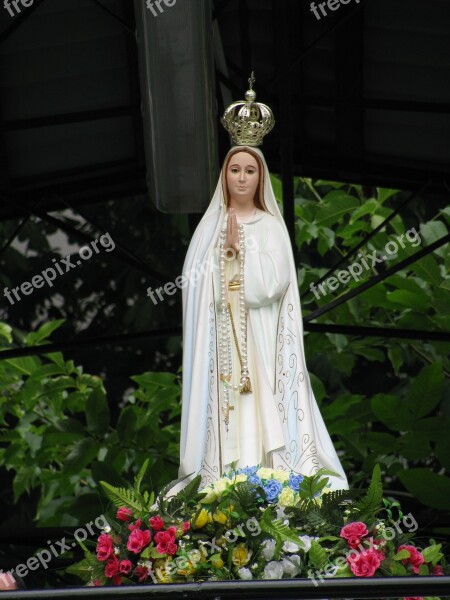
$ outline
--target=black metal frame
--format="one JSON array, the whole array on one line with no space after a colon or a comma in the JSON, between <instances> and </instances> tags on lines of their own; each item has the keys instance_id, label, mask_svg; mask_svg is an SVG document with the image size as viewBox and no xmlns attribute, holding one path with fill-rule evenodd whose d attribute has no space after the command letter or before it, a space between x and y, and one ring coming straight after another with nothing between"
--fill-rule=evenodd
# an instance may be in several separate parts
<instances>
[{"instance_id":1,"label":"black metal frame","mask_svg":"<svg viewBox=\"0 0 450 600\"><path fill-rule=\"evenodd\" d=\"M166 584L137 586L91 587L28 591L20 590L1 593L3 600L47 600L49 595L53 598L63 598L67 600L75 600L89 598L97 600L109 600L113 598L125 598L129 600L137 600L150 597L154 599L173 598L215 600L239 600L243 597L249 600L253 599L257 600L270 599L274 600L297 599L308 600L325 598L332 599L381 598L397 598L409 595L436 595L450 593L450 576L422 577L366 578L333 578L313 581L309 579L242 581L225 581L179 584Z\"/></svg>"}]
</instances>

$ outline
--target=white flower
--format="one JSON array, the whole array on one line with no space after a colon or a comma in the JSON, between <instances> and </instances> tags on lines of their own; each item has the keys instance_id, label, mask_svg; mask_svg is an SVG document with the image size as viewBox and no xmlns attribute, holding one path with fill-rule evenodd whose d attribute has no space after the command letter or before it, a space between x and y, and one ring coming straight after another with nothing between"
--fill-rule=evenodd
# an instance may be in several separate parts
<instances>
[{"instance_id":1,"label":"white flower","mask_svg":"<svg viewBox=\"0 0 450 600\"><path fill-rule=\"evenodd\" d=\"M243 482L247 481L247 475L243 473L239 473L235 478L235 483Z\"/></svg>"},{"instance_id":2,"label":"white flower","mask_svg":"<svg viewBox=\"0 0 450 600\"><path fill-rule=\"evenodd\" d=\"M286 552L291 552L289 553L297 552L299 551L299 547L298 545L294 543L289 541L285 541L282 547L282 549Z\"/></svg>"},{"instance_id":3,"label":"white flower","mask_svg":"<svg viewBox=\"0 0 450 600\"><path fill-rule=\"evenodd\" d=\"M264 570L263 579L282 579L283 573L283 562L271 561L265 566Z\"/></svg>"},{"instance_id":4,"label":"white flower","mask_svg":"<svg viewBox=\"0 0 450 600\"><path fill-rule=\"evenodd\" d=\"M239 577L243 580L249 580L253 579L253 576L250 570L250 569L243 567L239 569L238 568L238 573Z\"/></svg>"},{"instance_id":5,"label":"white flower","mask_svg":"<svg viewBox=\"0 0 450 600\"><path fill-rule=\"evenodd\" d=\"M283 570L284 574L291 578L295 577L300 573L301 569L301 558L297 555L292 555L283 559L282 562Z\"/></svg>"},{"instance_id":6,"label":"white flower","mask_svg":"<svg viewBox=\"0 0 450 600\"><path fill-rule=\"evenodd\" d=\"M263 551L262 549L262 554L264 558L266 561L270 561L273 557L275 549L276 544L275 540L271 539L267 539L262 542Z\"/></svg>"},{"instance_id":7,"label":"white flower","mask_svg":"<svg viewBox=\"0 0 450 600\"><path fill-rule=\"evenodd\" d=\"M102 531L106 533L110 533L111 531L111 527L108 525L107 525L103 527Z\"/></svg>"},{"instance_id":8,"label":"white flower","mask_svg":"<svg viewBox=\"0 0 450 600\"><path fill-rule=\"evenodd\" d=\"M302 549L307 553L310 549L312 544L313 543L311 542L319 538L315 537L311 537L307 535L302 535L304 536L299 536L299 539L302 545Z\"/></svg>"},{"instance_id":9,"label":"white flower","mask_svg":"<svg viewBox=\"0 0 450 600\"><path fill-rule=\"evenodd\" d=\"M282 483L289 480L289 473L285 471L282 469L276 469L275 471L274 469L273 475L276 479Z\"/></svg>"},{"instance_id":10,"label":"white flower","mask_svg":"<svg viewBox=\"0 0 450 600\"><path fill-rule=\"evenodd\" d=\"M217 491L211 486L212 487L209 486L201 491L207 494L200 500L200 503L210 503L214 502L217 498Z\"/></svg>"},{"instance_id":11,"label":"white flower","mask_svg":"<svg viewBox=\"0 0 450 600\"><path fill-rule=\"evenodd\" d=\"M271 479L274 472L273 469L264 467L262 467L255 473L262 479Z\"/></svg>"},{"instance_id":12,"label":"white flower","mask_svg":"<svg viewBox=\"0 0 450 600\"><path fill-rule=\"evenodd\" d=\"M285 516L285 507L276 506L276 518L279 519L283 519Z\"/></svg>"},{"instance_id":13,"label":"white flower","mask_svg":"<svg viewBox=\"0 0 450 600\"><path fill-rule=\"evenodd\" d=\"M214 487L215 492L219 495L223 492L229 487L230 487L231 481L227 479L219 479L219 480L215 482Z\"/></svg>"}]
</instances>

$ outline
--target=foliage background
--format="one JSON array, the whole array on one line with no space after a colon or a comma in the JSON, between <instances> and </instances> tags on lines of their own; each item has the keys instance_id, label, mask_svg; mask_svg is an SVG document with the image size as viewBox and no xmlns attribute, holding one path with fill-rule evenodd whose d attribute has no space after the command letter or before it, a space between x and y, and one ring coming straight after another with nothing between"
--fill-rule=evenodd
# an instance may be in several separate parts
<instances>
[{"instance_id":1,"label":"foliage background","mask_svg":"<svg viewBox=\"0 0 450 600\"><path fill-rule=\"evenodd\" d=\"M106 502L97 490L101 478L119 486L132 479L148 455L151 459L149 489L157 489L176 475L178 462L180 337L129 341L113 345L95 344L80 350L69 343L76 338L122 332L137 332L181 324L181 293L155 306L146 296L146 287L159 285L141 270L124 265L111 251L84 263L81 269L59 278L52 289L40 289L11 307L4 298L0 316L5 323L0 330L1 348L41 344L49 340L68 343L67 351L0 361L0 447L2 488L0 496L3 507L0 532L6 542L4 551L13 565L31 549L17 540L32 526L74 528L101 514ZM306 356L315 394L353 487L367 485L375 462L382 464L385 489L400 497L421 525L436 534L449 533L450 483L450 447L447 434L450 424L449 343L386 338L307 333L305 339ZM299 255L299 281L304 316L359 284L353 281L318 301L309 289L343 254L363 239L405 199L405 192L297 178L296 183L296 238ZM447 245L317 319L319 323L379 326L450 331L450 257ZM82 218L66 210L57 216L95 238L106 231L147 265L155 267L168 282L178 276L192 230L186 217L155 214L144 201L138 199L130 206L117 203L87 208ZM29 220L19 231L18 240L1 254L0 286L14 287L51 265L51 260L79 250L78 239L57 231L53 225ZM360 251L365 255L382 250L387 242L414 226L422 241L417 249L407 244L389 264L378 266L379 272L447 234L450 209L442 198L430 196L415 199ZM1 239L9 240L19 223L0 224ZM273 177L275 191L281 196L279 179Z\"/></svg>"}]
</instances>

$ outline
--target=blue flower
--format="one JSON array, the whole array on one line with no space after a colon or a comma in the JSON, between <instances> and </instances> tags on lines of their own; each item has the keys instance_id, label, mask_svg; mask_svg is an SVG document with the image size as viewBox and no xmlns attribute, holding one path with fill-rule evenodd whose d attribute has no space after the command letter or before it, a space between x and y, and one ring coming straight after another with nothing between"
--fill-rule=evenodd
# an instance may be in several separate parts
<instances>
[{"instance_id":1,"label":"blue flower","mask_svg":"<svg viewBox=\"0 0 450 600\"><path fill-rule=\"evenodd\" d=\"M268 502L276 502L281 491L283 487L281 483L273 479L268 481L263 487Z\"/></svg>"},{"instance_id":2,"label":"blue flower","mask_svg":"<svg viewBox=\"0 0 450 600\"><path fill-rule=\"evenodd\" d=\"M237 472L238 474L242 473L248 476L253 475L255 474L259 467L255 466L250 467L248 466L244 468L240 468Z\"/></svg>"},{"instance_id":3,"label":"blue flower","mask_svg":"<svg viewBox=\"0 0 450 600\"><path fill-rule=\"evenodd\" d=\"M253 474L249 476L247 481L255 485L259 485L261 484L261 480L260 477L255 474Z\"/></svg>"},{"instance_id":4,"label":"blue flower","mask_svg":"<svg viewBox=\"0 0 450 600\"><path fill-rule=\"evenodd\" d=\"M300 484L304 478L302 475L291 474L289 478L289 487L293 490L298 492Z\"/></svg>"}]
</instances>

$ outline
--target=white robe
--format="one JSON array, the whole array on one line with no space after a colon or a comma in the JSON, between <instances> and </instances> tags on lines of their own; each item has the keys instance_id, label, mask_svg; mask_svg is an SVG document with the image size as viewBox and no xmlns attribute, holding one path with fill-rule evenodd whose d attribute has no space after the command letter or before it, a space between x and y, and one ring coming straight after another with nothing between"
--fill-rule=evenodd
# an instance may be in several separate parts
<instances>
[{"instance_id":1,"label":"white robe","mask_svg":"<svg viewBox=\"0 0 450 600\"><path fill-rule=\"evenodd\" d=\"M253 466L257 458L265 466L311 475L322 466L333 471L338 475L330 478L332 488L348 488L348 483L314 397L305 363L302 320L295 268L289 237L274 197L269 175L262 153L258 152L262 156L265 172L265 202L271 214L258 210L255 216L243 221L246 244L244 280L245 302L248 313L248 353L250 376L253 391L251 395L230 394L230 404L236 407L230 413L229 435L227 441L221 408L222 396L219 378L218 335L220 300L218 261L218 243L220 230L226 221L221 180L208 210L194 233L182 272L188 282L183 292L183 389L179 476L202 474L203 486L220 478L232 460L238 460L238 466ZM229 263L226 267L227 282L238 267ZM234 351L233 369L238 379L240 370L237 355ZM233 310L237 329L239 329L239 311Z\"/></svg>"}]
</instances>

